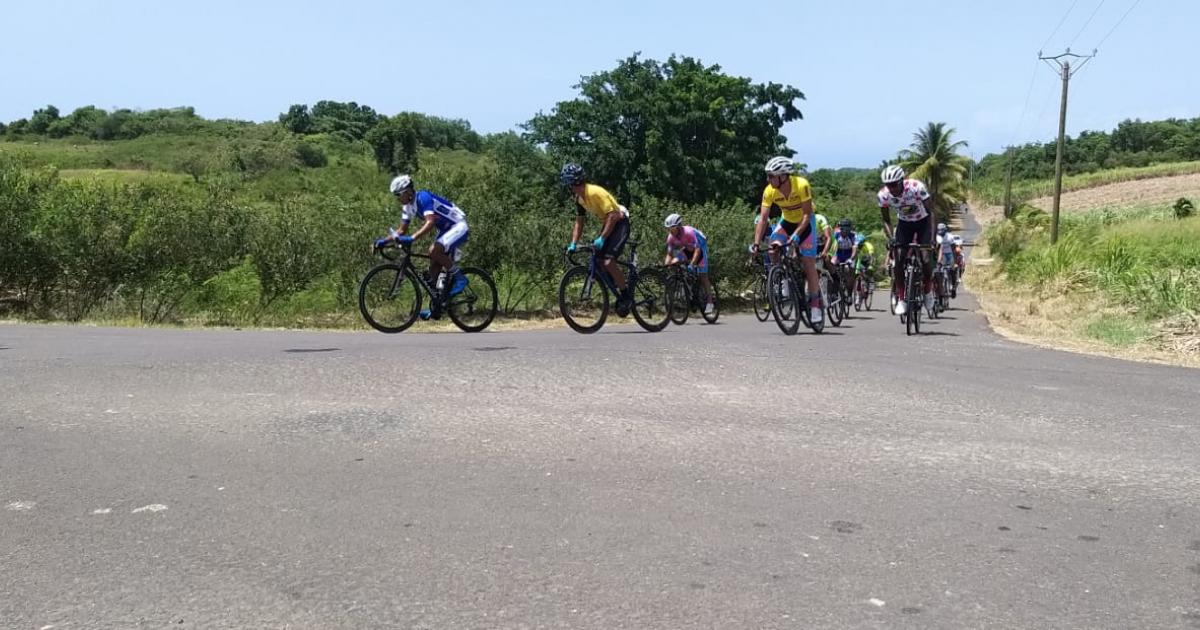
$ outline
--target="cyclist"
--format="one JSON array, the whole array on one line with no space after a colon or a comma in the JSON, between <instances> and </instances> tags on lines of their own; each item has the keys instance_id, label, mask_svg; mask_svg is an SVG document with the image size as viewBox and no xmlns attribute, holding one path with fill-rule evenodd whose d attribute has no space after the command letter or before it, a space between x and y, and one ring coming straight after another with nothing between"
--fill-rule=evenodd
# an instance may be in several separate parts
<instances>
[{"instance_id":1,"label":"cyclist","mask_svg":"<svg viewBox=\"0 0 1200 630\"><path fill-rule=\"evenodd\" d=\"M712 314L715 308L712 287L709 276L709 257L707 241L703 232L691 226L684 226L682 218L679 214L673 213L665 217L664 226L668 231L667 244L667 254L663 264L672 265L687 262L689 271L697 274L706 293L707 299L704 309L704 314Z\"/></svg>"},{"instance_id":2,"label":"cyclist","mask_svg":"<svg viewBox=\"0 0 1200 630\"><path fill-rule=\"evenodd\" d=\"M863 273L868 279L873 278L874 270L874 247L864 234L859 233L856 237L857 248L856 249L857 254L855 258L855 271Z\"/></svg>"},{"instance_id":3,"label":"cyclist","mask_svg":"<svg viewBox=\"0 0 1200 630\"><path fill-rule=\"evenodd\" d=\"M464 290L467 285L467 278L459 270L457 262L462 256L461 247L468 241L469 233L465 213L451 202L425 190L417 191L410 175L400 174L391 181L389 189L402 205L400 229L396 235L380 239L376 243L377 247L386 245L392 240L402 244L411 243L436 229L438 234L428 252L430 259L429 277L432 283L444 268L452 281L449 295L453 296ZM424 319L439 317L444 295L437 295L430 309L423 309L419 315ZM424 217L424 223L413 235L408 235L409 225L418 216ZM441 292L443 287L437 286L435 290Z\"/></svg>"},{"instance_id":4,"label":"cyclist","mask_svg":"<svg viewBox=\"0 0 1200 630\"><path fill-rule=\"evenodd\" d=\"M767 175L768 184L764 190L760 210L760 220L756 225L753 251L757 252L763 240L771 206L777 203L781 210L781 221L775 231L785 237L789 237L799 244L807 285L810 320L815 323L823 321L815 259L818 253L816 239L816 224L811 187L805 178L793 174L794 167L790 158L778 156L769 160L764 169ZM771 245L772 261L778 262L777 246L774 240Z\"/></svg>"},{"instance_id":5,"label":"cyclist","mask_svg":"<svg viewBox=\"0 0 1200 630\"><path fill-rule=\"evenodd\" d=\"M877 196L887 236L895 246L907 248L901 255L901 259L894 261L894 284L897 300L896 315L904 315L907 310L905 291L903 284L904 265L902 261L909 245L915 240L920 245L930 246L933 242L933 202L923 183L915 179L907 179L904 169L898 165L891 165L882 170L881 177L883 185ZM933 303L932 284L932 268L924 250L921 254L924 299L926 308L932 308ZM891 215L893 209L897 212L898 223L893 231Z\"/></svg>"},{"instance_id":6,"label":"cyclist","mask_svg":"<svg viewBox=\"0 0 1200 630\"><path fill-rule=\"evenodd\" d=\"M949 271L952 285L952 297L956 297L956 290L962 268L962 238L950 232L945 223L938 223L936 240L938 247L940 263Z\"/></svg>"},{"instance_id":7,"label":"cyclist","mask_svg":"<svg viewBox=\"0 0 1200 630\"><path fill-rule=\"evenodd\" d=\"M629 211L617 202L613 195L601 186L587 182L583 167L573 163L563 165L560 174L560 182L568 187L576 204L577 212L571 240L566 251L575 252L589 212L602 221L600 234L593 242L597 255L601 258L603 267L613 280L619 292L615 313L622 317L627 316L631 310L632 296L627 286L625 275L615 261L622 252L630 233Z\"/></svg>"},{"instance_id":8,"label":"cyclist","mask_svg":"<svg viewBox=\"0 0 1200 630\"><path fill-rule=\"evenodd\" d=\"M858 244L857 235L853 230L853 222L848 218L841 218L838 223L838 231L834 233L829 246L833 256L831 271L841 284L849 290L852 285L852 280L850 276L851 264L857 255Z\"/></svg>"}]
</instances>

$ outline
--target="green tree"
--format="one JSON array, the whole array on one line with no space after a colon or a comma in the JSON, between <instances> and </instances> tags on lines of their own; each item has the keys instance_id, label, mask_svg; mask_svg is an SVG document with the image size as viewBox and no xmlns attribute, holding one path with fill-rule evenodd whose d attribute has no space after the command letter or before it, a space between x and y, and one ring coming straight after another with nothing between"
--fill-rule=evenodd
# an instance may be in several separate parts
<instances>
[{"instance_id":1,"label":"green tree","mask_svg":"<svg viewBox=\"0 0 1200 630\"><path fill-rule=\"evenodd\" d=\"M634 55L620 62L615 69L584 77L577 86L579 98L558 103L551 113L537 115L525 125L528 139L548 147L554 158L582 163L593 179L612 188L621 200L637 202L649 197L669 198L689 203L753 199L762 188L762 164L773 155L792 155L780 131L784 123L803 118L795 103L805 97L797 88L773 83L755 84L748 78L726 75L718 65L707 66L694 58L672 56L664 63Z\"/></svg>"},{"instance_id":2,"label":"green tree","mask_svg":"<svg viewBox=\"0 0 1200 630\"><path fill-rule=\"evenodd\" d=\"M320 101L311 108L312 132L317 133L329 133L353 140L362 140L371 129L383 119L370 107L352 102L345 103L333 101Z\"/></svg>"},{"instance_id":3,"label":"green tree","mask_svg":"<svg viewBox=\"0 0 1200 630\"><path fill-rule=\"evenodd\" d=\"M52 124L60 119L60 113L58 108L52 105L47 105L46 108L35 110L29 122L29 132L36 134L46 134Z\"/></svg>"},{"instance_id":4,"label":"green tree","mask_svg":"<svg viewBox=\"0 0 1200 630\"><path fill-rule=\"evenodd\" d=\"M415 172L419 169L418 150L418 138L415 123L409 114L400 114L390 118L386 118L371 129L366 135L366 141L371 146L376 162L380 169L392 173Z\"/></svg>"},{"instance_id":5,"label":"green tree","mask_svg":"<svg viewBox=\"0 0 1200 630\"><path fill-rule=\"evenodd\" d=\"M313 129L313 120L307 105L297 104L293 104L286 113L280 114L279 119L280 124L285 128L294 133L303 135L311 133Z\"/></svg>"},{"instance_id":6,"label":"green tree","mask_svg":"<svg viewBox=\"0 0 1200 630\"><path fill-rule=\"evenodd\" d=\"M926 185L941 216L947 216L951 207L965 199L965 179L970 162L969 158L959 154L959 150L967 146L967 142L952 140L956 130L943 123L930 122L923 128L914 133L912 143L909 148L901 151L899 156L903 167L915 178L922 180Z\"/></svg>"}]
</instances>

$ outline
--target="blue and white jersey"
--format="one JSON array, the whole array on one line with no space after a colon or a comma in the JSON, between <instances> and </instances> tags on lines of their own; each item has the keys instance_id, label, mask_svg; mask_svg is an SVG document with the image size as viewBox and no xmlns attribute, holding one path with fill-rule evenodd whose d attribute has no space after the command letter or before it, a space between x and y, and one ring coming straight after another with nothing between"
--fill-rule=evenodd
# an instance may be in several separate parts
<instances>
[{"instance_id":1,"label":"blue and white jersey","mask_svg":"<svg viewBox=\"0 0 1200 630\"><path fill-rule=\"evenodd\" d=\"M427 191L423 190L417 192L412 203L404 205L402 212L402 222L405 226L418 216L427 217L433 217L438 232L444 232L466 221L465 213L451 202Z\"/></svg>"},{"instance_id":2,"label":"blue and white jersey","mask_svg":"<svg viewBox=\"0 0 1200 630\"><path fill-rule=\"evenodd\" d=\"M847 236L843 235L840 230L835 230L833 233L836 249L840 252L844 252L848 255L853 249L858 242L857 235L856 233L852 232Z\"/></svg>"}]
</instances>

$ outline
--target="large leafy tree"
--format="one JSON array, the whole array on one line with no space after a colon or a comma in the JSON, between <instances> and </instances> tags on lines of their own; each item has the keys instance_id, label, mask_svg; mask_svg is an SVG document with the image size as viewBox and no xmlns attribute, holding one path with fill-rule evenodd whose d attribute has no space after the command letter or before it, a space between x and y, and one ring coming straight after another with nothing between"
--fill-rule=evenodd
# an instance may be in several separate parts
<instances>
[{"instance_id":1,"label":"large leafy tree","mask_svg":"<svg viewBox=\"0 0 1200 630\"><path fill-rule=\"evenodd\" d=\"M784 123L803 118L796 104L805 97L798 89L777 83L755 84L748 78L726 75L718 65L707 66L693 58L672 56L664 63L634 55L621 61L615 69L586 76L576 87L581 94L575 99L558 103L551 113L540 113L525 125L527 139L546 147L558 161L572 160L583 164L593 179L613 189L621 200L634 203L646 197L667 198L688 203L716 201L753 200L762 189L762 164L773 155L793 155L780 131Z\"/></svg>"},{"instance_id":2,"label":"large leafy tree","mask_svg":"<svg viewBox=\"0 0 1200 630\"><path fill-rule=\"evenodd\" d=\"M931 195L940 214L945 216L953 205L965 199L965 180L970 164L970 158L959 154L959 150L967 146L967 142L953 140L956 130L943 123L931 122L913 134L913 141L909 148L901 151L899 156L903 167L914 177L923 181Z\"/></svg>"},{"instance_id":3,"label":"large leafy tree","mask_svg":"<svg viewBox=\"0 0 1200 630\"><path fill-rule=\"evenodd\" d=\"M381 170L394 174L404 172L413 173L419 169L417 124L411 114L399 114L390 118L385 118L368 132L365 139L371 147L377 163Z\"/></svg>"}]
</instances>

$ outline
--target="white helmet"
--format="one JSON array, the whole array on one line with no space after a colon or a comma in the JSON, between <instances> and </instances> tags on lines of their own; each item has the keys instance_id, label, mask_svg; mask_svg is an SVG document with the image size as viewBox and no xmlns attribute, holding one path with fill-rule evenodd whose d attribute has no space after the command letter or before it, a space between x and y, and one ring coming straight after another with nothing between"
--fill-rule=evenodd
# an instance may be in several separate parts
<instances>
[{"instance_id":1,"label":"white helmet","mask_svg":"<svg viewBox=\"0 0 1200 630\"><path fill-rule=\"evenodd\" d=\"M794 165L790 158L783 156L772 157L766 164L764 171L770 175L788 175L792 173L794 169Z\"/></svg>"},{"instance_id":2,"label":"white helmet","mask_svg":"<svg viewBox=\"0 0 1200 630\"><path fill-rule=\"evenodd\" d=\"M664 225L665 228L671 228L681 226L683 222L681 215L676 213L672 213L665 218Z\"/></svg>"},{"instance_id":3,"label":"white helmet","mask_svg":"<svg viewBox=\"0 0 1200 630\"><path fill-rule=\"evenodd\" d=\"M905 178L906 174L903 168L898 165L891 165L882 170L881 179L884 184L888 184L901 181Z\"/></svg>"},{"instance_id":4,"label":"white helmet","mask_svg":"<svg viewBox=\"0 0 1200 630\"><path fill-rule=\"evenodd\" d=\"M411 176L406 174L402 174L397 176L391 181L390 190L393 195L399 196L404 191L412 188L413 184Z\"/></svg>"}]
</instances>

